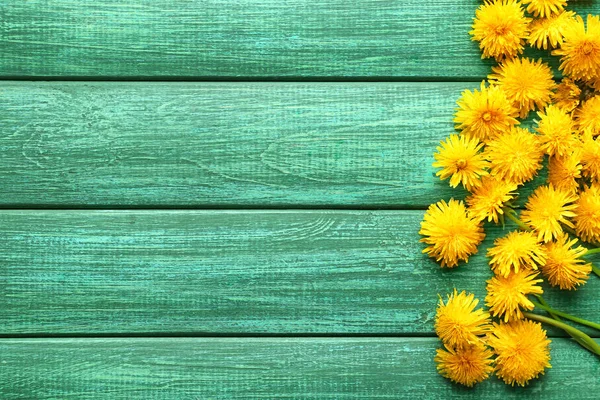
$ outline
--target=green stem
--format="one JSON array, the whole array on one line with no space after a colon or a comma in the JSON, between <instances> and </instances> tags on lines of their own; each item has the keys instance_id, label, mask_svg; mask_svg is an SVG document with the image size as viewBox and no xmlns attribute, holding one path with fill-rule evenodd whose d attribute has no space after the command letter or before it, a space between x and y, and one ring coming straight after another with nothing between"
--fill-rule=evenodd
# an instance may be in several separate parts
<instances>
[{"instance_id":1,"label":"green stem","mask_svg":"<svg viewBox=\"0 0 600 400\"><path fill-rule=\"evenodd\" d=\"M505 215L512 221L520 227L518 228L520 228L527 231L531 231L531 228L528 226L514 215L513 213L509 211L510 212L505 212Z\"/></svg>"},{"instance_id":2,"label":"green stem","mask_svg":"<svg viewBox=\"0 0 600 400\"><path fill-rule=\"evenodd\" d=\"M589 264L591 264L593 273L595 273L599 278L600 276L600 268L599 268L592 263Z\"/></svg>"},{"instance_id":3,"label":"green stem","mask_svg":"<svg viewBox=\"0 0 600 400\"><path fill-rule=\"evenodd\" d=\"M575 341L587 350L593 353L593 350L586 344L587 343L575 335L567 332ZM545 301L541 295L535 295L543 306L550 308L549 304ZM549 312L550 316L556 320L562 323L561 318L551 312Z\"/></svg>"},{"instance_id":4,"label":"green stem","mask_svg":"<svg viewBox=\"0 0 600 400\"><path fill-rule=\"evenodd\" d=\"M534 301L532 302L536 308L539 308L549 313L554 314L572 321L595 329L600 330L600 324L577 317L552 308L546 305L544 305Z\"/></svg>"},{"instance_id":5,"label":"green stem","mask_svg":"<svg viewBox=\"0 0 600 400\"><path fill-rule=\"evenodd\" d=\"M595 254L600 253L600 247L596 247L598 248L588 249L586 253L583 254L583 258L584 257Z\"/></svg>"},{"instance_id":6,"label":"green stem","mask_svg":"<svg viewBox=\"0 0 600 400\"><path fill-rule=\"evenodd\" d=\"M600 356L600 345L587 335L583 332L571 326L564 323L551 318L528 312L524 312L523 314L526 318L547 324L558 328L563 330L571 335L578 337L581 341L585 343L585 347L596 355Z\"/></svg>"}]
</instances>

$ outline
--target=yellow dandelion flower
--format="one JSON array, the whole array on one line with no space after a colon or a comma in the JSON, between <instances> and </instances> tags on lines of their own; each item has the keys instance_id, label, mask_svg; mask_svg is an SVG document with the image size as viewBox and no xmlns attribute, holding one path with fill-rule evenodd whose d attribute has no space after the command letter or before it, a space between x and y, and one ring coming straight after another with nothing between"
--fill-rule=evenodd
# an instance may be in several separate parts
<instances>
[{"instance_id":1,"label":"yellow dandelion flower","mask_svg":"<svg viewBox=\"0 0 600 400\"><path fill-rule=\"evenodd\" d=\"M578 211L577 215L574 219L576 232L578 237L587 242L600 242L600 186L593 184L581 192L577 201Z\"/></svg>"},{"instance_id":2,"label":"yellow dandelion flower","mask_svg":"<svg viewBox=\"0 0 600 400\"><path fill-rule=\"evenodd\" d=\"M587 85L594 89L596 91L600 91L600 75L596 77L587 81Z\"/></svg>"},{"instance_id":3,"label":"yellow dandelion flower","mask_svg":"<svg viewBox=\"0 0 600 400\"><path fill-rule=\"evenodd\" d=\"M487 292L485 302L492 316L501 318L506 322L524 318L521 309L529 310L533 310L534 305L526 296L530 294L542 294L543 290L538 284L543 280L538 278L538 273L527 270L521 270L518 272L511 272L507 277L499 276L495 276L488 280L486 288Z\"/></svg>"},{"instance_id":4,"label":"yellow dandelion flower","mask_svg":"<svg viewBox=\"0 0 600 400\"><path fill-rule=\"evenodd\" d=\"M584 136L584 137L581 149L581 160L583 176L589 178L593 181L598 182L600 181L600 142L598 139L594 139L588 135Z\"/></svg>"},{"instance_id":5,"label":"yellow dandelion flower","mask_svg":"<svg viewBox=\"0 0 600 400\"><path fill-rule=\"evenodd\" d=\"M573 218L576 214L572 211L577 208L577 204L571 204L577 200L577 195L565 191L556 189L551 185L538 187L529 198L525 206L526 209L521 212L521 220L537 232L538 239L548 242L557 237L562 231L561 223L569 227L574 228L573 223L567 218Z\"/></svg>"},{"instance_id":6,"label":"yellow dandelion flower","mask_svg":"<svg viewBox=\"0 0 600 400\"><path fill-rule=\"evenodd\" d=\"M426 236L420 240L429 245L423 252L440 262L442 267L452 268L458 265L459 260L468 261L469 256L477 252L477 247L485 237L483 229L478 221L467 215L467 211L463 202L452 199L447 203L443 200L435 204L430 205L424 216L419 234Z\"/></svg>"},{"instance_id":7,"label":"yellow dandelion flower","mask_svg":"<svg viewBox=\"0 0 600 400\"><path fill-rule=\"evenodd\" d=\"M532 179L542 167L544 153L537 136L525 129L516 127L505 134L499 136L488 143L485 150L485 156L490 162L490 173L499 179L504 180L509 180L517 184L521 184Z\"/></svg>"},{"instance_id":8,"label":"yellow dandelion flower","mask_svg":"<svg viewBox=\"0 0 600 400\"><path fill-rule=\"evenodd\" d=\"M494 246L488 249L487 255L491 258L490 265L495 274L507 277L513 271L517 272L521 269L538 269L538 264L544 264L546 258L545 249L539 242L537 238L532 232L526 231L513 231L507 235L494 241Z\"/></svg>"},{"instance_id":9,"label":"yellow dandelion flower","mask_svg":"<svg viewBox=\"0 0 600 400\"><path fill-rule=\"evenodd\" d=\"M476 138L484 142L508 130L512 127L519 123L515 117L518 115L518 111L514 108L507 98L504 92L498 86L490 86L486 87L482 81L480 91L476 90L472 92L468 90L463 91L461 97L457 102L458 107L454 120L456 124L456 129L460 130L462 134L470 138Z\"/></svg>"},{"instance_id":10,"label":"yellow dandelion flower","mask_svg":"<svg viewBox=\"0 0 600 400\"><path fill-rule=\"evenodd\" d=\"M437 349L436 356L433 358L437 365L438 372L444 377L449 379L453 382L461 384L470 387L488 378L493 371L492 351L484 345L480 344L472 345L456 349L446 345L445 349Z\"/></svg>"},{"instance_id":11,"label":"yellow dandelion flower","mask_svg":"<svg viewBox=\"0 0 600 400\"><path fill-rule=\"evenodd\" d=\"M571 79L567 78L563 78L561 82L557 87L555 94L553 94L552 99L556 106L563 109L568 112L572 112L574 110L579 106L580 102L581 90L578 85L574 83Z\"/></svg>"},{"instance_id":12,"label":"yellow dandelion flower","mask_svg":"<svg viewBox=\"0 0 600 400\"><path fill-rule=\"evenodd\" d=\"M539 119L536 130L540 135L541 148L544 152L551 156L555 155L562 156L571 152L573 148L577 146L579 142L578 138L574 135L575 131L573 121L570 115L562 109L553 105L547 106L545 112L538 112Z\"/></svg>"},{"instance_id":13,"label":"yellow dandelion flower","mask_svg":"<svg viewBox=\"0 0 600 400\"><path fill-rule=\"evenodd\" d=\"M496 375L507 384L524 386L531 380L544 373L546 368L551 368L549 346L551 342L547 337L546 331L542 329L541 324L528 320L520 320L505 324L495 324L493 331L489 336L488 343L493 348L496 355Z\"/></svg>"},{"instance_id":14,"label":"yellow dandelion flower","mask_svg":"<svg viewBox=\"0 0 600 400\"><path fill-rule=\"evenodd\" d=\"M499 215L503 215L503 209L504 205L514 198L517 187L515 183L507 181L500 181L496 179L488 177L484 177L481 181L481 185L475 188L470 196L466 199L469 215L477 221L489 220L498 223Z\"/></svg>"},{"instance_id":15,"label":"yellow dandelion flower","mask_svg":"<svg viewBox=\"0 0 600 400\"><path fill-rule=\"evenodd\" d=\"M575 289L586 282L592 269L591 265L581 258L588 250L582 246L573 247L578 241L577 239L569 240L568 234L564 233L557 238L556 242L550 242L546 244L547 256L546 262L541 268L542 273L547 279L552 286L557 286L561 289L565 289L570 290Z\"/></svg>"},{"instance_id":16,"label":"yellow dandelion flower","mask_svg":"<svg viewBox=\"0 0 600 400\"><path fill-rule=\"evenodd\" d=\"M436 161L432 164L434 168L443 168L435 174L443 180L450 178L450 186L455 187L461 184L468 190L479 184L479 177L489 174L486 170L488 163L480 152L483 146L477 138L471 139L454 134L449 137L445 142L441 142L441 146L437 147L438 152L433 155Z\"/></svg>"},{"instance_id":17,"label":"yellow dandelion flower","mask_svg":"<svg viewBox=\"0 0 600 400\"><path fill-rule=\"evenodd\" d=\"M436 314L435 325L435 329L436 333L442 342L454 348L475 344L482 340L478 337L486 334L490 327L490 314L481 308L475 309L478 304L478 301L473 294L467 294L464 290L459 294L455 288L453 295L449 295L446 303L440 298Z\"/></svg>"},{"instance_id":18,"label":"yellow dandelion flower","mask_svg":"<svg viewBox=\"0 0 600 400\"><path fill-rule=\"evenodd\" d=\"M536 108L542 109L550 102L552 91L556 86L552 72L549 66L540 60L536 61L532 61L526 58L517 58L503 62L500 66L491 68L494 73L488 76L491 81L497 83L505 93L514 106L520 110L520 117L525 118L530 111Z\"/></svg>"},{"instance_id":19,"label":"yellow dandelion flower","mask_svg":"<svg viewBox=\"0 0 600 400\"><path fill-rule=\"evenodd\" d=\"M563 32L567 24L573 20L575 13L571 11L566 11L558 14L547 17L534 20L530 25L530 33L528 41L531 46L540 49L557 48L563 43Z\"/></svg>"},{"instance_id":20,"label":"yellow dandelion flower","mask_svg":"<svg viewBox=\"0 0 600 400\"><path fill-rule=\"evenodd\" d=\"M573 193L577 191L579 187L577 179L581 178L582 165L581 164L581 153L578 149L572 153L563 157L550 157L548 165L548 177L547 182L557 189L565 192Z\"/></svg>"},{"instance_id":21,"label":"yellow dandelion flower","mask_svg":"<svg viewBox=\"0 0 600 400\"><path fill-rule=\"evenodd\" d=\"M530 19L525 16L524 11L518 1L514 0L501 0L493 1L487 0L476 11L476 16L472 27L472 31L468 32L472 35L472 40L479 42L479 46L482 51L482 58L488 58L492 57L499 61L505 57L512 58L523 52L524 45L529 33L528 27Z\"/></svg>"},{"instance_id":22,"label":"yellow dandelion flower","mask_svg":"<svg viewBox=\"0 0 600 400\"><path fill-rule=\"evenodd\" d=\"M587 15L587 31L582 16L576 16L573 22L567 24L563 30L563 42L560 48L553 51L551 54L561 56L560 70L572 78L588 80L596 78L600 73L600 16Z\"/></svg>"},{"instance_id":23,"label":"yellow dandelion flower","mask_svg":"<svg viewBox=\"0 0 600 400\"><path fill-rule=\"evenodd\" d=\"M574 111L574 119L579 130L586 135L596 136L600 135L600 94L584 102L582 106Z\"/></svg>"},{"instance_id":24,"label":"yellow dandelion flower","mask_svg":"<svg viewBox=\"0 0 600 400\"><path fill-rule=\"evenodd\" d=\"M526 10L530 13L537 17L547 17L562 12L567 4L567 0L522 0L522 3L528 5Z\"/></svg>"}]
</instances>

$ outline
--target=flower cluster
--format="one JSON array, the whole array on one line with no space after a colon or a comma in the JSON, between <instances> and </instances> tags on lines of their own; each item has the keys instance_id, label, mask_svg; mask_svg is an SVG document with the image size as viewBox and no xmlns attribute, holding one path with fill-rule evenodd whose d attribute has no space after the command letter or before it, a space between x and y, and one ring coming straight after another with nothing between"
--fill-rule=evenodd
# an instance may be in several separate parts
<instances>
[{"instance_id":1,"label":"flower cluster","mask_svg":"<svg viewBox=\"0 0 600 400\"><path fill-rule=\"evenodd\" d=\"M492 323L489 313L480 308L476 309L478 301L473 294L459 293L455 290L448 298L446 302L440 299L435 322L436 333L444 345L444 349L438 349L435 358L438 370L442 376L469 387L486 379L495 371L496 375L508 384L524 386L530 380L537 377L550 367L549 341L540 324L526 320L517 320L510 322Z\"/></svg>"},{"instance_id":2,"label":"flower cluster","mask_svg":"<svg viewBox=\"0 0 600 400\"><path fill-rule=\"evenodd\" d=\"M469 193L465 200L443 200L429 207L421 224L421 241L428 244L424 251L444 268L455 268L475 254L485 237L484 224L504 224L505 218L511 219L519 228L495 240L487 252L493 277L487 281L485 303L489 310L475 309L478 303L472 294L454 292L438 305L435 329L444 346L435 357L440 374L456 382L470 387L494 373L509 385L524 385L550 367L549 341L539 321L558 326L559 320L531 313L534 308L552 310L529 297L541 295L543 278L550 286L573 291L585 284L592 272L600 273L585 257L597 252L577 243L581 240L592 246L600 245L600 17L589 15L585 19L566 9L568 0L486 0L476 11L471 37L479 43L483 58L493 58L498 63L476 90L464 90L458 102L454 121L457 132L442 141L434 156L438 176L453 188L462 187ZM561 82L555 82L553 70L547 63L521 56L526 45L545 50L560 58ZM572 336L573 328L561 323L561 327L587 349L600 355L598 348L585 343L585 334ZM547 181L534 189L528 186L547 164ZM520 214L515 209L516 194L531 191ZM527 118L534 115L533 125Z\"/></svg>"}]
</instances>

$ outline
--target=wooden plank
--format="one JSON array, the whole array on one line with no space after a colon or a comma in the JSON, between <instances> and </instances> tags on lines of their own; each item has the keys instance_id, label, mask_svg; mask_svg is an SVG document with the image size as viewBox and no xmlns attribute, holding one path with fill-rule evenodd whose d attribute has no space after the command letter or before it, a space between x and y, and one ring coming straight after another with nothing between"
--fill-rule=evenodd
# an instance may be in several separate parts
<instances>
[{"instance_id":1,"label":"wooden plank","mask_svg":"<svg viewBox=\"0 0 600 400\"><path fill-rule=\"evenodd\" d=\"M437 295L449 293L454 287L474 292L483 302L486 280L491 276L484 250L502 230L492 229L479 256L454 271L444 270L420 252L423 248L417 233L422 216L422 211L151 211L0 211L0 231L1 265L0 286L3 302L0 312L0 335L105 334L328 334L432 334ZM593 275L585 288L573 293L548 290L545 298L556 308L596 321L600 320L599 294L600 280Z\"/></svg>"},{"instance_id":2,"label":"wooden plank","mask_svg":"<svg viewBox=\"0 0 600 400\"><path fill-rule=\"evenodd\" d=\"M0 192L0 206L7 207L157 207L340 207L379 207L422 208L444 197L463 196L465 191L451 188L434 176L433 153L439 142L452 132L455 102L463 89L477 87L474 83L252 83L5 82L0 89L0 131L4 132L0 146L0 174L3 188Z\"/></svg>"},{"instance_id":3,"label":"wooden plank","mask_svg":"<svg viewBox=\"0 0 600 400\"><path fill-rule=\"evenodd\" d=\"M72 0L31 0L1 4L0 40L2 44L0 77L72 77L157 78L272 77L441 78L466 78L487 76L492 62L481 60L478 46L470 40L468 33L478 2L471 0L355 0L290 1L270 0L131 0L125 3L119 0L76 1ZM598 2L573 2L572 8L583 13L600 13Z\"/></svg>"},{"instance_id":4,"label":"wooden plank","mask_svg":"<svg viewBox=\"0 0 600 400\"><path fill-rule=\"evenodd\" d=\"M552 368L543 376L525 388L511 388L494 377L469 390L452 384L437 374L432 358L439 343L433 338L204 338L111 338L107 339L0 339L2 366L0 373L0 394L7 399L62 399L66 398L89 399L223 399L289 399L293 398L346 399L389 399L408 398L431 399L517 399L525 395L543 395L543 399L596 399L600 387L598 359L567 339L555 339L552 343Z\"/></svg>"}]
</instances>

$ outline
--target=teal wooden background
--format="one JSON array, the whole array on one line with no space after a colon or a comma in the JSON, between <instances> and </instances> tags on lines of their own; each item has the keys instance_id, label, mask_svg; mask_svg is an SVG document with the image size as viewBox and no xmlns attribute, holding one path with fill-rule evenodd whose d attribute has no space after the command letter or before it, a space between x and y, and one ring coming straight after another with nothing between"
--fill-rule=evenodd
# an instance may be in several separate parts
<instances>
[{"instance_id":1,"label":"teal wooden background","mask_svg":"<svg viewBox=\"0 0 600 400\"><path fill-rule=\"evenodd\" d=\"M417 233L425 206L439 199L465 195L433 177L432 153L439 140L451 133L454 102L463 89L476 87L490 67L467 34L478 0L89 0L0 1L0 321L0 399L280 399L284 398L379 399L515 398L526 394L539 399L598 398L600 363L557 331L552 331L552 370L525 389L512 389L494 378L469 391L451 384L435 373L433 320L437 295L456 287L474 292L482 299L489 272L483 252L455 271L444 271L422 254ZM564 294L547 287L547 300L555 307L600 321L600 280L592 278L582 291ZM571 7L582 13L600 13L600 2L577 1ZM492 227L482 249L503 231Z\"/></svg>"}]
</instances>

